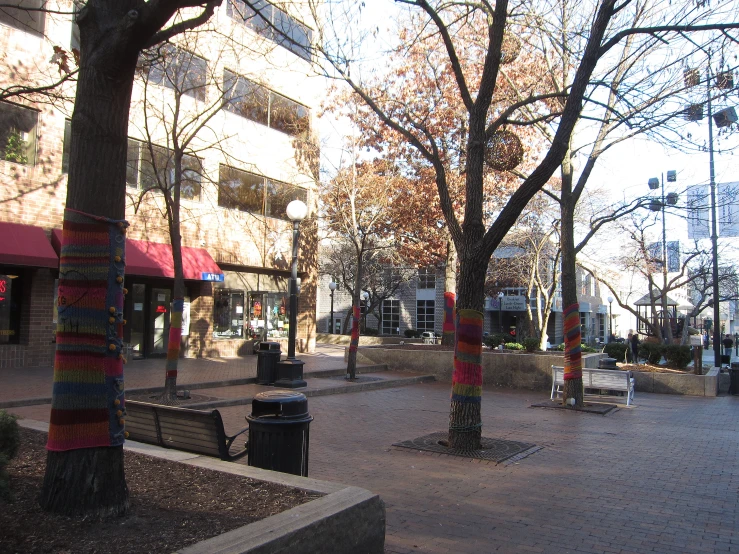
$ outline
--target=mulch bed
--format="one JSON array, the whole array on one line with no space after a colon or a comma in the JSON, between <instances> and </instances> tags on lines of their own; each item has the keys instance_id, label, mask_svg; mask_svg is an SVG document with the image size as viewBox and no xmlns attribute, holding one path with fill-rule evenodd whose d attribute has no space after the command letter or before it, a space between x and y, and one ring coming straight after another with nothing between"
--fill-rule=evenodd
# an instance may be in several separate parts
<instances>
[{"instance_id":1,"label":"mulch bed","mask_svg":"<svg viewBox=\"0 0 739 554\"><path fill-rule=\"evenodd\" d=\"M45 445L47 434L21 428L22 444L19 452L8 467L14 499L9 505L0 499L0 553L113 554L124 552L153 553L168 553L313 500L321 495L284 486L158 459L125 451L125 468L130 497L130 511L125 517L100 521L54 515L42 511L37 502L45 471L46 458Z\"/></svg>"}]
</instances>

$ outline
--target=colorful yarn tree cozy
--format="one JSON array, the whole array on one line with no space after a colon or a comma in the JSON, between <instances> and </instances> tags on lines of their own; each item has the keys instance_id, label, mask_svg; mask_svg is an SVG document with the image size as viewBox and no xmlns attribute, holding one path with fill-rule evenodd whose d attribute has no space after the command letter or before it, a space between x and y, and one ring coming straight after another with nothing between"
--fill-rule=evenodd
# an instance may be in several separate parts
<instances>
[{"instance_id":1,"label":"colorful yarn tree cozy","mask_svg":"<svg viewBox=\"0 0 739 554\"><path fill-rule=\"evenodd\" d=\"M64 213L63 233L60 258L57 334L57 346L54 367L52 401L47 447L51 451L63 451L87 448L123 445L124 439L124 388L122 351L125 254L125 233L128 223L95 216L68 209Z\"/></svg>"},{"instance_id":2,"label":"colorful yarn tree cozy","mask_svg":"<svg viewBox=\"0 0 739 554\"><path fill-rule=\"evenodd\" d=\"M457 338L454 356L454 369L452 379L449 444L450 448L461 448L470 443L479 445L481 433L480 414L482 391L482 352L483 314L475 310L457 310L457 324L456 328ZM457 440L460 436L470 434L473 441L465 440ZM453 425L454 421L463 422L462 424Z\"/></svg>"}]
</instances>

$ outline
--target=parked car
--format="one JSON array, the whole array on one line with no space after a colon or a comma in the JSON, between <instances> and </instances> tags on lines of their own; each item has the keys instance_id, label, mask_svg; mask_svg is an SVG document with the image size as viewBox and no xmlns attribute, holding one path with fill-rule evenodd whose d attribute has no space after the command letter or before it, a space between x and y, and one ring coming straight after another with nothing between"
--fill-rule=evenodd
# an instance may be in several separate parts
<instances>
[{"instance_id":1,"label":"parked car","mask_svg":"<svg viewBox=\"0 0 739 554\"><path fill-rule=\"evenodd\" d=\"M434 344L437 338L441 339L441 334L429 331L425 331L420 334L424 344Z\"/></svg>"}]
</instances>

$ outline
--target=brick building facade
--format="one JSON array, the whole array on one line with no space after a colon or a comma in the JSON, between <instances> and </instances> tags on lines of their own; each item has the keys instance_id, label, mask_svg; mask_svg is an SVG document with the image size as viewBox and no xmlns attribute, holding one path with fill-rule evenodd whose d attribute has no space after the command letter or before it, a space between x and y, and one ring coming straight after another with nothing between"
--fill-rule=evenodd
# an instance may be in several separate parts
<instances>
[{"instance_id":1,"label":"brick building facade","mask_svg":"<svg viewBox=\"0 0 739 554\"><path fill-rule=\"evenodd\" d=\"M210 136L196 136L183 163L189 172L182 199L182 238L189 316L183 329L183 352L189 357L242 355L250 352L255 339L286 341L289 315L288 285L293 227L283 211L289 200L302 199L315 214L316 184L311 172L300 163L297 150L302 143L316 143L314 107L325 92L323 80L310 77L309 53L299 45L311 42L312 31L300 22L299 15L268 4L264 16L289 23L294 42L281 44L238 0L225 0L211 23L220 33L203 32L168 48L170 65L150 68L146 77L138 76L134 89L129 129L126 218L130 221L126 284L129 291L124 312L128 322L124 337L135 357L166 355L173 276L166 210L162 193L151 189L153 179L171 180L173 158L166 115L156 126L144 118L145 107L150 118L155 105L164 113L178 95L183 111L199 112L223 99L225 105L206 123ZM51 367L55 348L57 256L65 202L72 105L69 100L35 103L21 97L0 103L0 228L13 244L0 245L0 367ZM3 85L10 79L26 84L41 83L53 78L58 69L50 62L55 44L72 49L77 38L71 15L36 12L31 18L7 8L0 16L0 40L9 68L34 68L29 71L4 71ZM298 351L312 350L315 343L316 284L316 219L311 215L302 223L299 262ZM41 230L46 244L37 243L38 255L31 259L22 255ZM45 3L49 9L70 12L72 1L58 0ZM74 97L73 85L64 87L68 98ZM188 68L178 75L185 61Z\"/></svg>"}]
</instances>

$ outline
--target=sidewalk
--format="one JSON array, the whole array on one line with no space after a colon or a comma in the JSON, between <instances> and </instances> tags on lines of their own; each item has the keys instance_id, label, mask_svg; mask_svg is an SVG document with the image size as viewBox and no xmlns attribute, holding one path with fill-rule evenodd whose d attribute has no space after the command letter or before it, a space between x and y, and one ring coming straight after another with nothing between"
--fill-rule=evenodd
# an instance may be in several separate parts
<instances>
[{"instance_id":1,"label":"sidewalk","mask_svg":"<svg viewBox=\"0 0 739 554\"><path fill-rule=\"evenodd\" d=\"M392 446L396 443L448 428L450 386L440 382L380 390L308 398L311 416L309 477L358 486L380 494L387 507L387 554L510 553L723 553L739 551L739 395L711 398L637 393L634 408L624 407L605 416L529 407L548 397L548 391L526 392L484 386L482 401L483 436L532 443L543 448L529 456L507 465L416 451ZM227 430L243 428L249 405L219 408ZM10 410L29 418L48 418L48 406L31 406ZM325 354L325 364L342 363L338 352ZM191 368L191 375L208 374L216 370ZM316 360L314 369L325 368Z\"/></svg>"},{"instance_id":2,"label":"sidewalk","mask_svg":"<svg viewBox=\"0 0 739 554\"><path fill-rule=\"evenodd\" d=\"M191 385L195 383L231 381L256 376L257 356L251 355L240 358L223 358L183 359L179 360L177 385ZM0 370L0 403L13 400L51 397L53 377L53 368L20 368L18 369ZM164 386L165 374L165 358L150 358L141 360L133 360L125 365L125 384L127 390ZM305 362L304 373L308 374L315 371L346 368L346 364L343 360L343 346L318 344L314 354L298 354L298 358Z\"/></svg>"}]
</instances>

